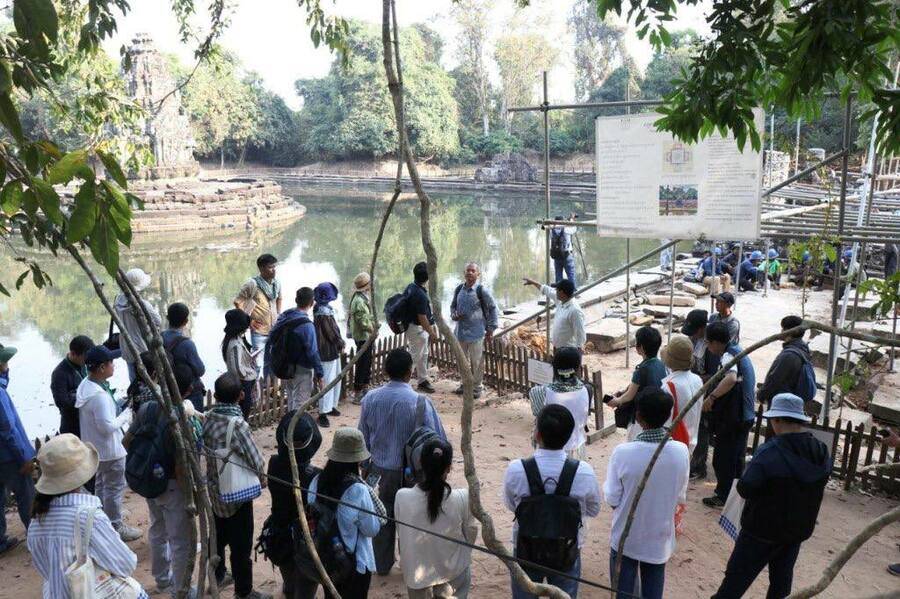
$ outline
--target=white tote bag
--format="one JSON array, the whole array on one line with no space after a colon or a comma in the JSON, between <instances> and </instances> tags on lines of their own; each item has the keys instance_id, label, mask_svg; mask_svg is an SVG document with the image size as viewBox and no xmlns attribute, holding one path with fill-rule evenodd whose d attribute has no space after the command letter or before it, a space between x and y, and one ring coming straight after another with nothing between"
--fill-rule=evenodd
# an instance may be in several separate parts
<instances>
[{"instance_id":1,"label":"white tote bag","mask_svg":"<svg viewBox=\"0 0 900 599\"><path fill-rule=\"evenodd\" d=\"M225 444L224 448L214 450L215 455L220 459L218 466L219 497L222 502L227 504L234 503L241 503L253 500L261 495L261 487L258 475L249 467L244 458L233 453L231 444L234 428L238 418L231 417L227 426Z\"/></svg>"},{"instance_id":2,"label":"white tote bag","mask_svg":"<svg viewBox=\"0 0 900 599\"><path fill-rule=\"evenodd\" d=\"M136 599L141 596L142 588L136 580L130 577L122 577L112 574L96 565L89 554L90 541L96 508L82 508L77 512L74 527L74 540L76 559L65 571L65 576L69 590L70 598L75 599ZM81 514L87 512L87 516L84 533L80 531Z\"/></svg>"},{"instance_id":3,"label":"white tote bag","mask_svg":"<svg viewBox=\"0 0 900 599\"><path fill-rule=\"evenodd\" d=\"M741 529L741 518L745 503L744 499L737 491L737 479L735 479L719 519L719 526L734 540L736 540Z\"/></svg>"}]
</instances>

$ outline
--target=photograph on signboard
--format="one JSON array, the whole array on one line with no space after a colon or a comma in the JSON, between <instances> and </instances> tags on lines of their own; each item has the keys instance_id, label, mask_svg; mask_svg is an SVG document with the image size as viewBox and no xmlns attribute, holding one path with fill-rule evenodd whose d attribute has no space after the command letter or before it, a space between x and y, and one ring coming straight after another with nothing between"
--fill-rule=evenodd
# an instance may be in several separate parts
<instances>
[{"instance_id":1,"label":"photograph on signboard","mask_svg":"<svg viewBox=\"0 0 900 599\"><path fill-rule=\"evenodd\" d=\"M659 185L659 214L663 216L692 215L698 213L698 186L693 184L678 184L668 185Z\"/></svg>"}]
</instances>

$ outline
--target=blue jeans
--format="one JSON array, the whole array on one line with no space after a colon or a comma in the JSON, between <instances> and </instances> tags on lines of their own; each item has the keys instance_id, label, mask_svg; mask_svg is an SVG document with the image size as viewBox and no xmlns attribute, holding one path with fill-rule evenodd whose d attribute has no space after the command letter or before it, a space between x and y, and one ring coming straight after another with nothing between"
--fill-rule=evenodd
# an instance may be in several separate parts
<instances>
[{"instance_id":1,"label":"blue jeans","mask_svg":"<svg viewBox=\"0 0 900 599\"><path fill-rule=\"evenodd\" d=\"M569 595L573 599L577 599L578 587L578 582L571 579L556 575L549 575L543 571L524 567L524 571L531 580L538 583L545 582L548 584L556 586ZM512 594L512 599L531 599L537 596L526 592L517 587L514 581L511 582ZM580 578L581 574L581 568L580 549L579 554L573 567L567 574Z\"/></svg>"},{"instance_id":2,"label":"blue jeans","mask_svg":"<svg viewBox=\"0 0 900 599\"><path fill-rule=\"evenodd\" d=\"M746 591L763 569L768 565L769 585L766 599L781 599L790 595L792 585L793 571L800 549L800 543L782 544L775 544L757 539L741 530L732 553L726 567L725 577L713 599L736 599L742 597Z\"/></svg>"},{"instance_id":3,"label":"blue jeans","mask_svg":"<svg viewBox=\"0 0 900 599\"><path fill-rule=\"evenodd\" d=\"M267 379L270 377L270 359L264 350L266 343L268 339L268 335L263 335L254 331L251 331L251 344L253 351L262 350L256 355L257 371L262 373L264 378Z\"/></svg>"},{"instance_id":4,"label":"blue jeans","mask_svg":"<svg viewBox=\"0 0 900 599\"><path fill-rule=\"evenodd\" d=\"M32 505L35 493L34 484L31 475L23 475L18 472L21 466L12 461L0 463L0 500L5 502L7 490L11 491L15 497L18 514L26 530L29 525ZM6 545L7 540L6 533L7 527L5 517L0 517L0 548Z\"/></svg>"},{"instance_id":5,"label":"blue jeans","mask_svg":"<svg viewBox=\"0 0 900 599\"><path fill-rule=\"evenodd\" d=\"M555 276L555 280L558 284L563 278L563 270L565 273L565 277L573 283L577 287L577 283L575 271L575 261L573 253L569 253L564 258L558 259L554 259Z\"/></svg>"},{"instance_id":6,"label":"blue jeans","mask_svg":"<svg viewBox=\"0 0 900 599\"><path fill-rule=\"evenodd\" d=\"M638 561L623 555L621 569L617 588L619 592L617 595L618 599L623 599L633 592L638 575L640 576L640 596L645 599L661 599L663 594L666 564L652 564ZM617 554L615 550L610 550L610 579L614 578L615 563Z\"/></svg>"}]
</instances>

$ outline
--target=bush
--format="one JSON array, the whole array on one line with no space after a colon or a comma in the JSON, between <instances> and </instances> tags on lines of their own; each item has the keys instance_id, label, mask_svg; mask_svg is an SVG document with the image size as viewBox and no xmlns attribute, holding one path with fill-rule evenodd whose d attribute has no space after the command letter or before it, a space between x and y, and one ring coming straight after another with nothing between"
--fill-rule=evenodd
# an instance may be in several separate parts
<instances>
[{"instance_id":1,"label":"bush","mask_svg":"<svg viewBox=\"0 0 900 599\"><path fill-rule=\"evenodd\" d=\"M522 151L522 144L519 139L508 134L502 130L496 130L487 135L477 135L463 140L463 146L479 158L483 158L488 159L499 153L518 152Z\"/></svg>"}]
</instances>

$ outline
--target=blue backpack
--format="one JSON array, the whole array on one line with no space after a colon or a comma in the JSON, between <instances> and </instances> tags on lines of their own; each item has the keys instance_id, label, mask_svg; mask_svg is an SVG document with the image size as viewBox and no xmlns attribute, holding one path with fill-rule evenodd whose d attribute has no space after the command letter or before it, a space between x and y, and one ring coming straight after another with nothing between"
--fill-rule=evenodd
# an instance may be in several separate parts
<instances>
[{"instance_id":1,"label":"blue backpack","mask_svg":"<svg viewBox=\"0 0 900 599\"><path fill-rule=\"evenodd\" d=\"M817 391L816 379L813 365L803 352L793 347L789 347L784 351L788 351L801 358L802 364L801 370L794 390L795 394L806 402L810 401L814 399Z\"/></svg>"}]
</instances>

